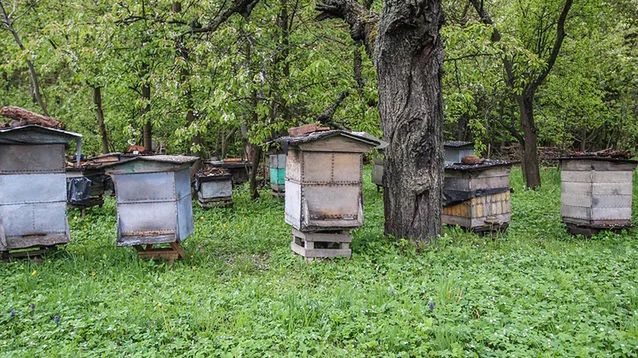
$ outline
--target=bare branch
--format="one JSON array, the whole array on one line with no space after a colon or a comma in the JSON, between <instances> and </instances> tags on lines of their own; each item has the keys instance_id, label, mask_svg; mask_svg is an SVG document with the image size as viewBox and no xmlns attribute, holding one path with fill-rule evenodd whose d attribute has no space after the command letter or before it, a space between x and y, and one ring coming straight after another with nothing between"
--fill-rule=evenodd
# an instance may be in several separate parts
<instances>
[{"instance_id":1,"label":"bare branch","mask_svg":"<svg viewBox=\"0 0 638 358\"><path fill-rule=\"evenodd\" d=\"M224 10L225 9L220 10L216 16L209 22L207 26L199 28L193 28L189 31L192 33L209 33L214 32L226 21L233 15L237 13L241 15L245 18L249 16L255 6L258 4L259 0L235 0L232 6Z\"/></svg>"},{"instance_id":2,"label":"bare branch","mask_svg":"<svg viewBox=\"0 0 638 358\"><path fill-rule=\"evenodd\" d=\"M353 40L364 42L367 54L371 57L374 51L374 46L376 39L376 31L379 21L379 16L375 13L370 11L363 5L354 0L324 0L316 5L316 9L320 13L315 17L318 22L326 19L335 18L343 19L350 27L350 34Z\"/></svg>"},{"instance_id":3,"label":"bare branch","mask_svg":"<svg viewBox=\"0 0 638 358\"><path fill-rule=\"evenodd\" d=\"M534 80L530 86L531 89L534 90L539 87L551 71L556 61L561 49L563 41L566 35L565 29L565 25L567 18L568 14L573 3L573 0L566 0L557 23L557 32L555 42L553 47L546 67L542 73Z\"/></svg>"}]
</instances>

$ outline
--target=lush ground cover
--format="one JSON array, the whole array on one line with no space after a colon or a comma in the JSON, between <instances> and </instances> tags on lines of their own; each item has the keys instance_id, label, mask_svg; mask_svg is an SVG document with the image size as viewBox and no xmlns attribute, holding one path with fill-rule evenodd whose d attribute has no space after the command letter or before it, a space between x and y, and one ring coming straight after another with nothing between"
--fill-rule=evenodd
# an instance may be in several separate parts
<instances>
[{"instance_id":1,"label":"lush ground cover","mask_svg":"<svg viewBox=\"0 0 638 358\"><path fill-rule=\"evenodd\" d=\"M234 209L195 210L196 233L184 243L189 258L172 266L139 260L132 249L114 248L115 210L111 199L103 209L94 208L84 218L76 211L69 212L74 242L39 264L27 262L0 263L0 354L5 356L44 355L151 355L304 356L424 356L637 356L638 348L638 230L630 230L618 235L601 234L590 240L568 236L559 220L559 174L554 168L543 171L544 187L538 192L524 191L519 170L512 174L514 217L508 234L485 238L450 228L434 245L417 246L383 237L382 198L367 180L365 191L365 226L355 232L353 259L307 263L289 251L289 229L283 221L283 203L264 194L260 201L251 203L244 189L237 190Z\"/></svg>"}]
</instances>

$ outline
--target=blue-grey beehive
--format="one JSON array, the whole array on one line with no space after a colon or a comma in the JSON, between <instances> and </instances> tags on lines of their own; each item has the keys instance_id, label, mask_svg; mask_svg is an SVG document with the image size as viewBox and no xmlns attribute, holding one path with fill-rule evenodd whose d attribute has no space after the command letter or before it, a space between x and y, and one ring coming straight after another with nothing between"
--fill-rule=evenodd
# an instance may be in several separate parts
<instances>
[{"instance_id":1,"label":"blue-grey beehive","mask_svg":"<svg viewBox=\"0 0 638 358\"><path fill-rule=\"evenodd\" d=\"M473 143L464 141L445 141L444 144L444 164L449 165L453 164L460 163L463 158L470 155L474 155L475 152Z\"/></svg>"},{"instance_id":2,"label":"blue-grey beehive","mask_svg":"<svg viewBox=\"0 0 638 358\"><path fill-rule=\"evenodd\" d=\"M177 156L157 155L155 156L142 156L126 159L106 167L106 171L113 179L115 187L117 202L117 246L133 246L178 243L184 241L194 230L191 189L191 166L200 158L187 156Z\"/></svg>"},{"instance_id":3,"label":"blue-grey beehive","mask_svg":"<svg viewBox=\"0 0 638 358\"><path fill-rule=\"evenodd\" d=\"M75 133L33 125L17 127L0 129L0 252L33 247L48 247L68 243L70 239L68 224L66 216L66 195L65 150L74 141L79 155L81 135Z\"/></svg>"}]
</instances>

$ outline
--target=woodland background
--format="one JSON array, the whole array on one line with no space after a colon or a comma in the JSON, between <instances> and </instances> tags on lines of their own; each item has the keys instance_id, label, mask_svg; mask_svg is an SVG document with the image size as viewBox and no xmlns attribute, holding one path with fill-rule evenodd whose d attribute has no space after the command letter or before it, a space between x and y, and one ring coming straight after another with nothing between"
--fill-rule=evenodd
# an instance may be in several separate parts
<instances>
[{"instance_id":1,"label":"woodland background","mask_svg":"<svg viewBox=\"0 0 638 358\"><path fill-rule=\"evenodd\" d=\"M324 115L333 125L365 131L381 137L377 100L376 72L362 45L351 39L348 26L338 20L318 21L315 1L271 0L257 2L249 16L234 15L221 24L214 22L231 4L230 0L190 1L2 0L4 13L0 13L0 105L15 105L50 114L66 123L68 129L83 134L85 154L124 150L131 144L143 144L144 129L152 130L154 148L162 147L169 153L187 153L221 157L245 155L246 143L260 144L291 126L311 122ZM533 98L540 145L579 150L597 150L610 147L634 150L638 149L638 1L575 0L565 25L566 36L559 56L552 70ZM483 155L501 154L521 133L514 93L528 84L533 73L545 67L563 0L492 0L484 3L503 38L493 43L491 27L483 24L467 0L445 0L446 22L442 30L445 40L444 87L445 139L474 140ZM504 81L503 64L505 57L513 63L516 79L513 89ZM365 4L373 9L382 7L380 0ZM39 83L35 91L33 72Z\"/></svg>"}]
</instances>

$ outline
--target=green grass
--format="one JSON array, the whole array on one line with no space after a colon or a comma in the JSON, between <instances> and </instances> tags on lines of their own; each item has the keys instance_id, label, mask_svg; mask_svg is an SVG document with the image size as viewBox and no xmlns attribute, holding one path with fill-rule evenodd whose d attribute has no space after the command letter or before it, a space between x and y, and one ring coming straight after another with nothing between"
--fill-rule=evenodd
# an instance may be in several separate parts
<instances>
[{"instance_id":1,"label":"green grass","mask_svg":"<svg viewBox=\"0 0 638 358\"><path fill-rule=\"evenodd\" d=\"M365 188L365 225L354 233L353 258L309 263L293 255L289 249L290 231L283 219L283 203L264 195L260 201L251 202L244 187L235 194L235 208L205 211L195 208L196 232L184 243L188 258L171 266L139 260L132 249L115 247L115 208L111 199L103 209L93 208L83 219L76 210L69 212L73 242L40 264L25 262L0 263L0 355L9 356L176 356L376 356L638 356L638 232L634 229L617 235L603 233L589 240L568 235L559 219L559 174L554 168L543 171L544 188L537 192L523 190L520 170L512 174L514 218L506 235L481 237L451 228L434 244L416 246L404 241L398 243L383 236L383 200L367 180Z\"/></svg>"}]
</instances>

